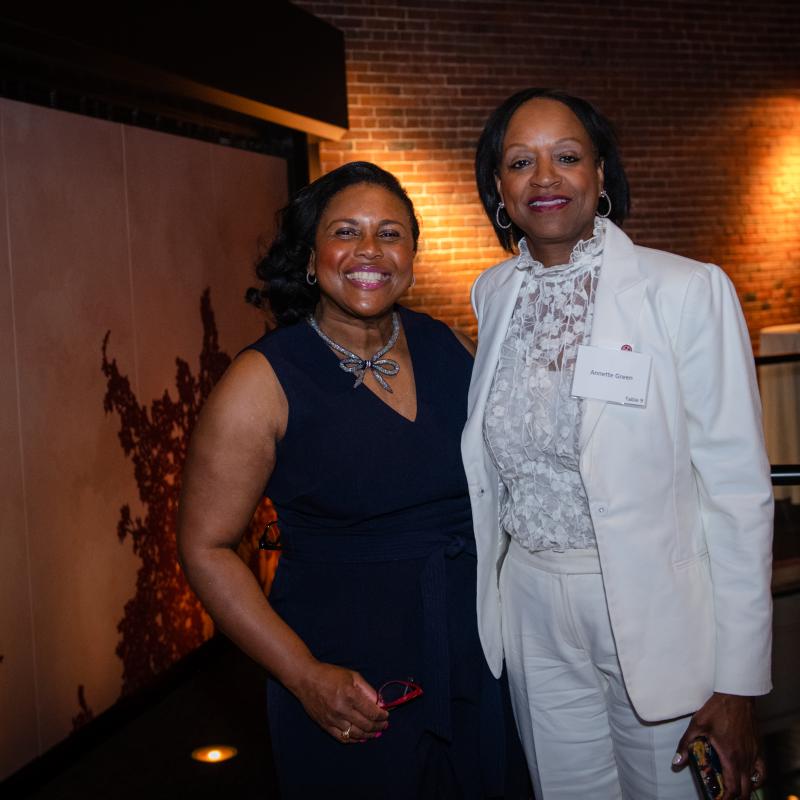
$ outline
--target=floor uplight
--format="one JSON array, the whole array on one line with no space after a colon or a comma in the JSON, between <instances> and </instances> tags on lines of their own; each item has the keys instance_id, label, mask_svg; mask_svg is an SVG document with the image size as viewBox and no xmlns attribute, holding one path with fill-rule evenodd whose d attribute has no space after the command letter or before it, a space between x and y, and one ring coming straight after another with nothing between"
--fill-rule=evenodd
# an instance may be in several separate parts
<instances>
[{"instance_id":1,"label":"floor uplight","mask_svg":"<svg viewBox=\"0 0 800 800\"><path fill-rule=\"evenodd\" d=\"M213 745L197 748L191 752L191 756L194 760L206 763L219 763L233 758L237 755L238 751L235 747L224 745Z\"/></svg>"}]
</instances>

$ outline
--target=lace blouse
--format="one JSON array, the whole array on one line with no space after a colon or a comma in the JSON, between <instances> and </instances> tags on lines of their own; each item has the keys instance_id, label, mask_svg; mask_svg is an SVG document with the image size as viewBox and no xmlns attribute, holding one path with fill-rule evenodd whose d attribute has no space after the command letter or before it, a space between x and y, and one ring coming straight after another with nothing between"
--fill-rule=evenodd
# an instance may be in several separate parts
<instances>
[{"instance_id":1,"label":"lace blouse","mask_svg":"<svg viewBox=\"0 0 800 800\"><path fill-rule=\"evenodd\" d=\"M578 345L589 342L605 232L605 222L597 217L592 237L575 245L568 264L546 267L533 258L524 239L519 242L520 253L517 268L529 271L519 294L501 352L484 416L484 439L501 477L500 525L529 551L597 548L585 491L580 474L578 441L582 402L570 394Z\"/></svg>"}]
</instances>

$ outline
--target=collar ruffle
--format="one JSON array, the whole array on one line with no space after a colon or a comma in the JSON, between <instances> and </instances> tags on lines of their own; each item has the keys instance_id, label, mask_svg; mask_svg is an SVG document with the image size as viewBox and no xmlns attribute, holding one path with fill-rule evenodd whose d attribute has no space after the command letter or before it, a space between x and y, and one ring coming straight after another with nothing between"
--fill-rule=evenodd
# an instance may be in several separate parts
<instances>
[{"instance_id":1,"label":"collar ruffle","mask_svg":"<svg viewBox=\"0 0 800 800\"><path fill-rule=\"evenodd\" d=\"M546 267L531 254L529 247L525 238L521 239L518 244L519 252L516 268L522 270L530 270L535 277L553 276L557 273L559 277L580 272L595 263L595 257L602 253L604 244L606 225L606 219L595 216L593 234L590 238L578 241L571 251L569 262L563 264Z\"/></svg>"}]
</instances>

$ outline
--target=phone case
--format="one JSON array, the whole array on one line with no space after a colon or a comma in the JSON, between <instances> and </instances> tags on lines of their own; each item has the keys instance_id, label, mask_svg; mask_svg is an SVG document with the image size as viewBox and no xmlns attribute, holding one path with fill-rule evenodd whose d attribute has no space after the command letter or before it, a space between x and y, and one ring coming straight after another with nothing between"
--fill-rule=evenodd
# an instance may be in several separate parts
<instances>
[{"instance_id":1,"label":"phone case","mask_svg":"<svg viewBox=\"0 0 800 800\"><path fill-rule=\"evenodd\" d=\"M717 800L722 797L724 789L721 764L717 753L709 741L704 737L700 737L692 742L689 748L689 759L691 767L699 782L704 796L708 800Z\"/></svg>"}]
</instances>

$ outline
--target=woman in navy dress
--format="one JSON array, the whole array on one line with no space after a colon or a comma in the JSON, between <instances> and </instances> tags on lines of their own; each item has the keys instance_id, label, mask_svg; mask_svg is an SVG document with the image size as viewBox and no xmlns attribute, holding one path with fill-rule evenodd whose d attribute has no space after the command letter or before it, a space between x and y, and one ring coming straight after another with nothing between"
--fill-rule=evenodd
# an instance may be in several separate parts
<instances>
[{"instance_id":1,"label":"woman in navy dress","mask_svg":"<svg viewBox=\"0 0 800 800\"><path fill-rule=\"evenodd\" d=\"M396 305L411 284L419 230L411 202L394 176L371 164L357 161L335 170L299 192L282 213L281 228L259 270L265 299L279 326L240 354L213 392L196 427L183 480L179 540L182 563L193 586L220 628L270 673L269 717L282 797L477 798L510 795L507 752L520 752L506 725L500 686L489 673L479 645L475 609L476 561L469 502L459 448L474 349L471 341L434 319ZM262 492L276 507L283 551L269 601L235 550ZM382 684L400 680L422 688L422 695L389 711L386 707L396 683L380 693Z\"/></svg>"}]
</instances>

